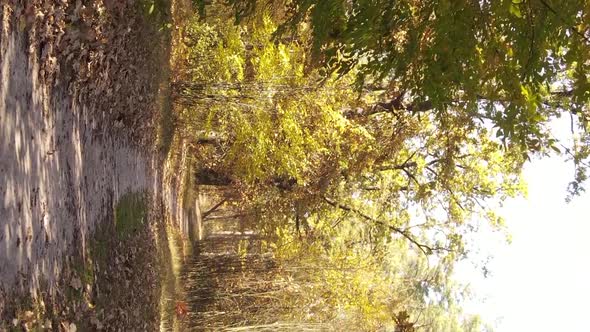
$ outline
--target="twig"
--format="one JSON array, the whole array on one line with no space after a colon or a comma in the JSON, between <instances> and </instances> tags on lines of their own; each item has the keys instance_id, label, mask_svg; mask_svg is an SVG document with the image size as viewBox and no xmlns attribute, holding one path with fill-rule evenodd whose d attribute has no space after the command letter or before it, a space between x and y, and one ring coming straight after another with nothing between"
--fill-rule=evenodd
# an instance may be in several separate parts
<instances>
[{"instance_id":1,"label":"twig","mask_svg":"<svg viewBox=\"0 0 590 332\"><path fill-rule=\"evenodd\" d=\"M330 206L336 207L345 211L353 212L361 217L366 220L378 225L387 227L391 230L401 235L413 244L417 246L424 254L426 257L436 251L451 251L447 248L439 247L433 247L419 242L406 230L397 227L380 220L374 218L366 214L361 211L349 206L339 203L334 200L324 196L323 198Z\"/></svg>"},{"instance_id":2,"label":"twig","mask_svg":"<svg viewBox=\"0 0 590 332\"><path fill-rule=\"evenodd\" d=\"M210 214L216 210L228 200L225 198L208 210L201 215L202 219L204 219Z\"/></svg>"}]
</instances>

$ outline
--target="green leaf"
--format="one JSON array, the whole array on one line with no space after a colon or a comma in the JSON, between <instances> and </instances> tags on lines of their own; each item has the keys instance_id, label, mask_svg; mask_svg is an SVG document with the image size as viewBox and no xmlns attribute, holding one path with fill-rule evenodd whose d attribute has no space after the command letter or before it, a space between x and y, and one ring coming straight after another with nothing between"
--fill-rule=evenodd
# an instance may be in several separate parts
<instances>
[{"instance_id":1,"label":"green leaf","mask_svg":"<svg viewBox=\"0 0 590 332\"><path fill-rule=\"evenodd\" d=\"M510 13L519 18L522 18L522 14L518 5L512 4L511 4L509 9Z\"/></svg>"},{"instance_id":2,"label":"green leaf","mask_svg":"<svg viewBox=\"0 0 590 332\"><path fill-rule=\"evenodd\" d=\"M556 153L561 154L561 150L557 147L553 145L551 145L550 148L556 152Z\"/></svg>"},{"instance_id":3,"label":"green leaf","mask_svg":"<svg viewBox=\"0 0 590 332\"><path fill-rule=\"evenodd\" d=\"M150 16L153 12L155 8L155 4L153 3L152 3L149 9L148 14L150 14Z\"/></svg>"}]
</instances>

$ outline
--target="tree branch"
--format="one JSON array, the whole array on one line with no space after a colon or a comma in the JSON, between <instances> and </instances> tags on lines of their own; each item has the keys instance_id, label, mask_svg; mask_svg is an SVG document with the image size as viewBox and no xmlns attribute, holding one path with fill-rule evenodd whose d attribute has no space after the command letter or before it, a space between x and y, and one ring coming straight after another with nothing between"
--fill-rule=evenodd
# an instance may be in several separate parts
<instances>
[{"instance_id":1,"label":"tree branch","mask_svg":"<svg viewBox=\"0 0 590 332\"><path fill-rule=\"evenodd\" d=\"M209 215L213 212L215 211L228 200L224 198L218 203L208 210L201 215L202 219L204 220Z\"/></svg>"},{"instance_id":2,"label":"tree branch","mask_svg":"<svg viewBox=\"0 0 590 332\"><path fill-rule=\"evenodd\" d=\"M542 4L544 6L551 12L560 19L563 23L567 24L571 24L570 22L566 22L566 21L553 7L549 5L547 1L543 0L539 0ZM587 38L584 33L580 32L575 26L570 26L569 28L576 34L583 39L588 43L590 43L590 39Z\"/></svg>"},{"instance_id":3,"label":"tree branch","mask_svg":"<svg viewBox=\"0 0 590 332\"><path fill-rule=\"evenodd\" d=\"M436 251L451 251L447 248L441 247L433 247L419 242L415 239L411 233L406 230L392 225L380 220L374 218L357 209L340 203L336 201L325 196L322 197L328 204L332 206L348 212L352 212L356 214L366 220L372 223L377 225L384 226L395 232L399 234L406 239L416 246L417 246L419 250L427 256L431 254Z\"/></svg>"},{"instance_id":4,"label":"tree branch","mask_svg":"<svg viewBox=\"0 0 590 332\"><path fill-rule=\"evenodd\" d=\"M413 167L417 166L417 163L415 162L409 162L399 165L386 165L377 167L378 172L379 171L398 170L403 170L408 167Z\"/></svg>"},{"instance_id":5,"label":"tree branch","mask_svg":"<svg viewBox=\"0 0 590 332\"><path fill-rule=\"evenodd\" d=\"M427 101L413 104L407 106L402 103L402 99L404 95L403 91L402 93L392 99L388 102L379 102L374 105L367 108L359 108L355 110L349 110L343 113L344 117L349 119L354 118L365 117L380 113L389 113L393 114L397 116L396 111L407 111L412 113L416 113L425 112L433 109L433 105L431 101Z\"/></svg>"}]
</instances>

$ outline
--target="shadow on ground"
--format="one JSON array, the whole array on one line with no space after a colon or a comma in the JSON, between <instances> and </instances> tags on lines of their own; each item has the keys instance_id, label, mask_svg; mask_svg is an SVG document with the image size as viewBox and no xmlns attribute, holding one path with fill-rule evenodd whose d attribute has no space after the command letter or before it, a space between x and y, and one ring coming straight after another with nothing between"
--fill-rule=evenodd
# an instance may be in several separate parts
<instances>
[{"instance_id":1,"label":"shadow on ground","mask_svg":"<svg viewBox=\"0 0 590 332\"><path fill-rule=\"evenodd\" d=\"M76 271L66 267L87 264L94 241L92 234L97 230L111 234L110 227L115 227L114 212L118 203L128 192L149 192L153 202L159 202L160 183L159 166L161 156L151 150L154 142L160 81L166 66L169 49L169 34L163 24L167 19L164 2L150 12L150 2L120 1L86 1L60 2L44 0L2 2L0 19L0 328L3 320L10 324L29 307L42 304L38 311L56 311L65 305L54 300L64 297L63 286L76 289L84 299L84 294L94 292L91 280L82 280L80 287L70 287ZM82 275L90 270L84 267L78 269ZM118 255L105 255L110 260Z\"/></svg>"}]
</instances>

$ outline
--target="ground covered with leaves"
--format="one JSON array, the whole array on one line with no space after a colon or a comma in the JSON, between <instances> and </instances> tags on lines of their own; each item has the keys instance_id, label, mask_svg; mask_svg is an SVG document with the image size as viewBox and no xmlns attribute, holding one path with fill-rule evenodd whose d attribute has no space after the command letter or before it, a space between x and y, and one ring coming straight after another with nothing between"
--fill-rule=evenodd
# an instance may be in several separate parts
<instances>
[{"instance_id":1,"label":"ground covered with leaves","mask_svg":"<svg viewBox=\"0 0 590 332\"><path fill-rule=\"evenodd\" d=\"M5 4L4 19L12 19L17 30L28 33L29 55L37 57L39 64L39 78L49 89L65 87L74 99L88 106L97 116L97 123L102 126L112 126L119 132L128 131L137 143L145 141L154 128L153 111L160 80L166 67L162 62L167 56L171 24L169 13L169 1L133 0L52 1L44 0L27 1L9 1Z\"/></svg>"},{"instance_id":2,"label":"ground covered with leaves","mask_svg":"<svg viewBox=\"0 0 590 332\"><path fill-rule=\"evenodd\" d=\"M8 315L9 319L0 329L31 331L47 330L58 331L90 331L94 330L117 331L153 331L158 329L159 321L159 295L158 251L156 243L163 233L161 223L154 222L148 226L144 224L149 220L161 220L158 211L152 209L147 215L143 215L147 206L152 200L147 200L139 206L124 206L115 210L135 215L126 220L120 220L112 214L110 220L106 220L96 232L88 251L81 255L67 257L67 263L55 295L44 292L43 298L15 298ZM126 223L122 229L113 220Z\"/></svg>"},{"instance_id":3,"label":"ground covered with leaves","mask_svg":"<svg viewBox=\"0 0 590 332\"><path fill-rule=\"evenodd\" d=\"M14 100L37 99L27 103L39 105L46 118L55 119L54 110L61 105L85 105L72 108L72 112L85 112L74 116L82 134L78 135L90 141L81 143L83 153L105 159L102 149L92 150L103 142L124 142L124 148L136 151L152 163L144 165L152 181L145 181L146 186L159 182L162 145L156 150L157 141L162 139L158 125L163 122L171 125L171 119L164 120L160 109L165 98L171 29L170 0L71 0L0 0L2 31L0 41L3 56L15 48L24 48L26 71L33 73L30 79L43 92L37 95L24 95ZM112 188L105 186L105 194L94 198L98 201L87 206L114 206L106 211L102 220L97 220L90 235L80 228L79 220L72 220L72 243L67 244L59 268L59 281L51 283L42 281L36 290L29 293L0 287L0 331L79 331L102 330L113 331L156 330L158 323L159 284L157 243L163 234L161 199L152 194L158 187L149 187L142 191L119 195L112 192L129 190L115 180ZM80 202L75 193L61 198L67 207L71 200L74 210L83 211L84 203L92 203L93 196ZM31 276L23 275L20 289L30 289ZM84 174L84 167L81 171L84 184L96 174ZM63 151L40 151L49 158ZM57 142L50 141L49 145L59 146L59 137ZM105 143L103 149L117 148ZM3 65L8 58L0 58ZM17 62L7 64L9 69Z\"/></svg>"}]
</instances>

